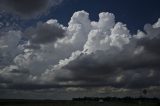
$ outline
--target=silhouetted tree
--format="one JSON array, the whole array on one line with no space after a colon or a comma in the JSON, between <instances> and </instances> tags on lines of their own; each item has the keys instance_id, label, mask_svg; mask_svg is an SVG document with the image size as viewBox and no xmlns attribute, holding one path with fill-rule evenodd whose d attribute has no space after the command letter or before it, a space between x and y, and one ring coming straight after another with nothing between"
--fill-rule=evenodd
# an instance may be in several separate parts
<instances>
[{"instance_id":1,"label":"silhouetted tree","mask_svg":"<svg viewBox=\"0 0 160 106\"><path fill-rule=\"evenodd\" d=\"M145 89L141 92L143 92L143 95L147 95L147 90Z\"/></svg>"}]
</instances>

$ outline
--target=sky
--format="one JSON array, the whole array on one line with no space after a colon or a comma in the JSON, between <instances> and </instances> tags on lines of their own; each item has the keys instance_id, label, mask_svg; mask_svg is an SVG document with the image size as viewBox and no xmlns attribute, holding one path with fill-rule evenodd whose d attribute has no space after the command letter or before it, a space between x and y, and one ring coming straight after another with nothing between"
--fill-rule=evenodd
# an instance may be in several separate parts
<instances>
[{"instance_id":1,"label":"sky","mask_svg":"<svg viewBox=\"0 0 160 106\"><path fill-rule=\"evenodd\" d=\"M142 91L145 89L148 91L146 97L160 97L160 52L159 48L160 44L160 13L159 0L79 0L0 0L0 99L51 99L55 100L70 99L74 97L94 96L103 97L109 96L122 97L128 96L137 97L143 95Z\"/></svg>"}]
</instances>

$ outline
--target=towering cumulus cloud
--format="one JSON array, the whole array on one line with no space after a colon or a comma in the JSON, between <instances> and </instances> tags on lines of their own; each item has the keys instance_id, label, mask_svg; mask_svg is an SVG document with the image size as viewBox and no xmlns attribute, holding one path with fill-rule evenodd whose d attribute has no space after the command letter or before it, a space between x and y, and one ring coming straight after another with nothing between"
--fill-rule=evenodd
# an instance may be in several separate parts
<instances>
[{"instance_id":1,"label":"towering cumulus cloud","mask_svg":"<svg viewBox=\"0 0 160 106\"><path fill-rule=\"evenodd\" d=\"M10 89L12 93L15 90L28 90L32 95L33 90L41 90L45 92L49 89L49 90L53 89L64 94L63 96L67 96L67 92L78 93L77 91L91 94L111 92L111 94L117 93L121 93L121 95L134 94L133 96L138 95L137 90L147 88L150 92L149 96L154 96L159 95L157 91L160 86L160 54L159 48L160 44L160 20L153 25L147 24L144 27L144 31L138 30L136 35L131 34L126 25L121 22L116 22L114 14L106 12L99 13L99 22L91 21L89 18L89 14L84 11L79 11L74 13L67 27L60 24L55 20L51 19L44 23L39 23L36 27L28 28L25 32L17 31L11 31L7 33L2 33L0 37L0 60L0 89L6 90ZM13 37L13 39L9 41L8 37ZM24 35L28 39L23 40ZM11 58L8 61L3 58Z\"/></svg>"},{"instance_id":2,"label":"towering cumulus cloud","mask_svg":"<svg viewBox=\"0 0 160 106\"><path fill-rule=\"evenodd\" d=\"M24 18L30 18L30 16L42 15L40 14L43 13L47 11L47 9L48 9L52 6L54 6L62 2L62 0L0 0L0 8L1 10L5 10L6 12L10 12L10 13L19 15L23 17Z\"/></svg>"}]
</instances>

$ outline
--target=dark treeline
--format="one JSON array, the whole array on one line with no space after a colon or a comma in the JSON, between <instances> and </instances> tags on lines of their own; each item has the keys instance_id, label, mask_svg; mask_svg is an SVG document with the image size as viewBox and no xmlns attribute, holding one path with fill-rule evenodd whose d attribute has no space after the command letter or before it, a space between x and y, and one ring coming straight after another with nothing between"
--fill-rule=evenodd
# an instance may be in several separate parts
<instances>
[{"instance_id":1,"label":"dark treeline","mask_svg":"<svg viewBox=\"0 0 160 106\"><path fill-rule=\"evenodd\" d=\"M146 98L142 97L136 98L126 97L122 98L112 97L84 97L82 98L74 98L71 100L35 100L29 99L31 100L21 99L0 99L0 106L138 106L136 105L145 106L160 106L160 100L157 98Z\"/></svg>"},{"instance_id":2,"label":"dark treeline","mask_svg":"<svg viewBox=\"0 0 160 106\"><path fill-rule=\"evenodd\" d=\"M85 97L81 98L73 98L72 101L98 101L102 102L107 101L126 101L124 102L131 101L155 101L159 102L160 100L159 98L152 98L140 97L136 98L130 97L125 97L121 98L115 97Z\"/></svg>"}]
</instances>

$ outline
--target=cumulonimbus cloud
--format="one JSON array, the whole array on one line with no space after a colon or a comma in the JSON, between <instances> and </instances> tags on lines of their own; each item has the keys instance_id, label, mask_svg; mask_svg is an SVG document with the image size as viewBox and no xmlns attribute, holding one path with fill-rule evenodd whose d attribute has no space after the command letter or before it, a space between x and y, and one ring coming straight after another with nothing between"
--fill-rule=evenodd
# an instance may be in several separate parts
<instances>
[{"instance_id":1,"label":"cumulonimbus cloud","mask_svg":"<svg viewBox=\"0 0 160 106\"><path fill-rule=\"evenodd\" d=\"M3 45L0 45L0 50L13 52L13 50L14 55L8 64L7 64L1 68L0 79L4 79L0 82L3 82L1 88L9 89L10 87L15 89L20 87L16 85L22 84L26 84L25 91L28 85L34 85L35 83L34 89L40 89L40 87L45 89L55 87L57 86L63 88L73 87L78 88L82 88L111 87L117 89L131 89L129 90L148 88L156 87L160 86L159 75L160 63L159 65L160 57L159 52L160 52L158 48L160 44L160 20L153 25L148 24L144 26L144 31L137 30L137 34L132 35L126 25L121 22L116 22L114 14L106 12L100 13L98 22L92 21L89 18L89 14L84 11L79 11L74 13L67 27L65 27L54 20L50 20L45 23L38 24L36 27L30 28L25 31L25 33L19 32L21 38L15 37L15 44L14 41L3 42L11 34L7 33L8 36L0 36L0 44L2 41ZM2 58L7 53L0 53L0 63L6 63ZM28 37L26 41L22 41L22 35L27 35ZM13 47L17 49L11 49L13 45L19 45ZM32 46L39 46L39 48L35 48ZM28 87L28 91L33 88ZM15 50L20 52L14 53ZM24 80L20 80L21 78L25 78ZM18 88L23 90L23 87ZM17 44L18 41L22 42ZM18 36L15 34L14 36ZM6 84L4 87L4 83Z\"/></svg>"},{"instance_id":2,"label":"cumulonimbus cloud","mask_svg":"<svg viewBox=\"0 0 160 106\"><path fill-rule=\"evenodd\" d=\"M79 86L87 85L90 86L110 86L120 88L136 89L154 86L159 86L160 82L158 81L159 69L159 60L160 62L159 50L156 48L159 44L159 40L160 30L159 26L153 27L159 23L158 21L154 26L147 24L144 28L145 32L140 31L135 35L131 35L125 24L119 22L115 23L114 15L110 13L102 13L98 16L100 17L98 22L91 22L91 30L89 31L87 40L83 47L83 51L77 51L73 52L71 56L67 59L61 60L58 65L55 65L50 71L46 71L52 76L51 72L55 76L52 78L61 81L68 82L72 81L73 84L79 84ZM84 12L82 10L79 14Z\"/></svg>"}]
</instances>

